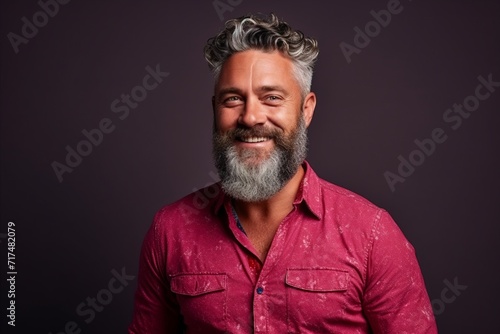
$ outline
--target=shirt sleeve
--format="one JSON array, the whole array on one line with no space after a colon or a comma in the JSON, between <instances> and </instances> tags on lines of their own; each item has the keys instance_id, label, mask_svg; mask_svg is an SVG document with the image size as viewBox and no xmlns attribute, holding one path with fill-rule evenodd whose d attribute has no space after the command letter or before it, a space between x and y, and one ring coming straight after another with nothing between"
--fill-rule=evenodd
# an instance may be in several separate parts
<instances>
[{"instance_id":1,"label":"shirt sleeve","mask_svg":"<svg viewBox=\"0 0 500 334\"><path fill-rule=\"evenodd\" d=\"M143 242L140 258L138 278L138 285L135 296L133 319L128 331L129 334L137 334L182 333L182 320L177 302L170 288L166 275L166 255L165 238L159 223L160 219L160 214L158 214L146 235Z\"/></svg>"},{"instance_id":2,"label":"shirt sleeve","mask_svg":"<svg viewBox=\"0 0 500 334\"><path fill-rule=\"evenodd\" d=\"M367 253L366 285L363 303L364 312L374 333L409 333L413 334L428 333L438 333L431 305L414 249L386 211L380 211L372 230L371 245Z\"/></svg>"}]
</instances>

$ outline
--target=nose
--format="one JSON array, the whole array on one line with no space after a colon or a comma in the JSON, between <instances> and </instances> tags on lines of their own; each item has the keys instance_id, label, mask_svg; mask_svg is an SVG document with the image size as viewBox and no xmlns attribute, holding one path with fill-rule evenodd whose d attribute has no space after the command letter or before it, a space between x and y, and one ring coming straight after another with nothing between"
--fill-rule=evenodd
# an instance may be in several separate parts
<instances>
[{"instance_id":1,"label":"nose","mask_svg":"<svg viewBox=\"0 0 500 334\"><path fill-rule=\"evenodd\" d=\"M263 124L266 122L267 118L266 112L264 106L261 104L259 99L255 98L247 98L246 102L238 120L238 123L247 127L252 127L256 125Z\"/></svg>"}]
</instances>

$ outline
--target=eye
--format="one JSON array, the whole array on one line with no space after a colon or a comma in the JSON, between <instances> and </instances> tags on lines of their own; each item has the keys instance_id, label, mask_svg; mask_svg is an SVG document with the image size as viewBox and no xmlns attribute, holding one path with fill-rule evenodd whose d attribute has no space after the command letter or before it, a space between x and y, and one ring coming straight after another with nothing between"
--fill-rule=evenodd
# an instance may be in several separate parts
<instances>
[{"instance_id":1,"label":"eye","mask_svg":"<svg viewBox=\"0 0 500 334\"><path fill-rule=\"evenodd\" d=\"M283 99L281 96L275 95L267 95L269 96L265 96L264 101L269 104L274 105L278 105L282 103Z\"/></svg>"},{"instance_id":2,"label":"eye","mask_svg":"<svg viewBox=\"0 0 500 334\"><path fill-rule=\"evenodd\" d=\"M242 103L242 99L241 97L236 95L231 95L233 96L229 96L223 99L222 104L229 107L234 106L240 105Z\"/></svg>"},{"instance_id":3,"label":"eye","mask_svg":"<svg viewBox=\"0 0 500 334\"><path fill-rule=\"evenodd\" d=\"M226 98L222 101L225 103L232 103L236 102L241 101L241 98L238 96L230 96Z\"/></svg>"}]
</instances>

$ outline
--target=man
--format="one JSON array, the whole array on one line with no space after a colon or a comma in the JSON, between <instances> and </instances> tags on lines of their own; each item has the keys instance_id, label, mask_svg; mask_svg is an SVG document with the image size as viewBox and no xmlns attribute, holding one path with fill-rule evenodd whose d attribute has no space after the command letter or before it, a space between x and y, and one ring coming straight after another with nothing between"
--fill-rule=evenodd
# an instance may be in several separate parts
<instances>
[{"instance_id":1,"label":"man","mask_svg":"<svg viewBox=\"0 0 500 334\"><path fill-rule=\"evenodd\" d=\"M215 76L215 88L212 102L214 115L213 148L215 163L221 179L220 183L192 194L160 210L143 243L133 321L128 333L437 333L435 321L423 280L413 249L389 215L360 196L320 179L305 160L307 141L306 130L312 119L316 103L315 94L310 91L313 65L318 55L318 43L272 15L268 18L250 16L228 21L223 31L207 42L205 56Z\"/></svg>"}]
</instances>

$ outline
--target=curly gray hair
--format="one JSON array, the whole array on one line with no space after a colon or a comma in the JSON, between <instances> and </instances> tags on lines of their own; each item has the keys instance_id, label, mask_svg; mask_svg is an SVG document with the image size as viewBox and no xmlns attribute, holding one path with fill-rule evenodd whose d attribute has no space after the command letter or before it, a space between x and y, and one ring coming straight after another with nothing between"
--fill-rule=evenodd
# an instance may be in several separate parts
<instances>
[{"instance_id":1,"label":"curly gray hair","mask_svg":"<svg viewBox=\"0 0 500 334\"><path fill-rule=\"evenodd\" d=\"M314 64L317 58L319 51L318 44L316 40L312 38L305 37L301 31L293 30L285 21L280 21L276 15L272 14L268 17L262 17L253 15L245 16L227 21L225 25L225 29L215 36L209 39L204 49L205 58L214 75L216 81L218 80L222 66L229 57L235 53L252 49L268 52L277 50L289 57L294 65L295 75L301 88L303 97L310 92Z\"/></svg>"}]
</instances>

